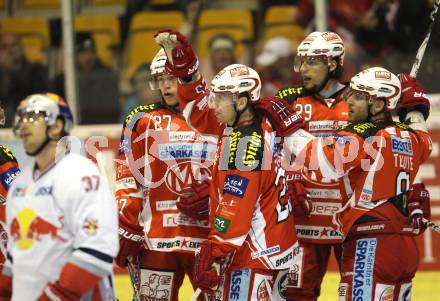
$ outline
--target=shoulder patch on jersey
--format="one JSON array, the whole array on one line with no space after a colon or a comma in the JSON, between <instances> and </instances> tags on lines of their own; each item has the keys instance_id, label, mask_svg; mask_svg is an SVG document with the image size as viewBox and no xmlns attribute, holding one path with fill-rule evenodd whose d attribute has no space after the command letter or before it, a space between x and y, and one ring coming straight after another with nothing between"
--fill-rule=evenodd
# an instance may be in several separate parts
<instances>
[{"instance_id":1,"label":"shoulder patch on jersey","mask_svg":"<svg viewBox=\"0 0 440 301\"><path fill-rule=\"evenodd\" d=\"M350 132L356 134L361 137L365 139L366 138L375 135L379 130L383 128L384 127L379 127L375 124L370 122L365 122L363 123L357 123L344 125L339 128L338 132L344 131L346 132Z\"/></svg>"},{"instance_id":2,"label":"shoulder patch on jersey","mask_svg":"<svg viewBox=\"0 0 440 301\"><path fill-rule=\"evenodd\" d=\"M15 157L9 148L5 146L1 145L0 146L0 164L1 164L12 161L14 162L18 162L17 161Z\"/></svg>"},{"instance_id":3,"label":"shoulder patch on jersey","mask_svg":"<svg viewBox=\"0 0 440 301\"><path fill-rule=\"evenodd\" d=\"M158 110L159 109L162 107L161 103L154 103L146 105L141 105L132 110L126 117L124 121L124 129L129 122L130 124L130 122L136 114L140 112L142 113L146 113Z\"/></svg>"},{"instance_id":4,"label":"shoulder patch on jersey","mask_svg":"<svg viewBox=\"0 0 440 301\"><path fill-rule=\"evenodd\" d=\"M299 87L290 87L284 88L278 91L277 96L285 100L290 104L292 104L298 98L305 95L305 92L303 87L301 86L297 86Z\"/></svg>"},{"instance_id":5,"label":"shoulder patch on jersey","mask_svg":"<svg viewBox=\"0 0 440 301\"><path fill-rule=\"evenodd\" d=\"M264 142L263 132L260 125L257 122L241 128L234 129L234 130L229 137L229 145L228 168L232 170L243 170L247 171L260 170L263 162Z\"/></svg>"}]
</instances>

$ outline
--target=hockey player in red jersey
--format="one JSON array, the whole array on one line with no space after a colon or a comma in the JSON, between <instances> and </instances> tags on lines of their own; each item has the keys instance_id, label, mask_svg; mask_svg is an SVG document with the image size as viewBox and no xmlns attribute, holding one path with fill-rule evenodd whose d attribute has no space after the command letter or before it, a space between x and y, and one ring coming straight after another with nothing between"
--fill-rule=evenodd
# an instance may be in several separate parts
<instances>
[{"instance_id":1,"label":"hockey player in red jersey","mask_svg":"<svg viewBox=\"0 0 440 301\"><path fill-rule=\"evenodd\" d=\"M421 192L423 187L415 186L407 206L407 196L421 163L427 159L431 151L431 142L425 123L429 113L429 103L418 82L406 75L399 75L400 79L386 69L375 67L363 71L352 78L347 96L350 124L337 131L333 137L317 138L302 130L298 130L289 138L288 145L292 147L292 152L304 161L304 170L313 171L320 176L334 179L343 178L345 192L350 198L344 207L334 217L344 238L339 295L341 300L381 300L385 298L392 300L404 300L410 298L412 280L418 267L419 255L412 231L422 228L420 224L421 217L429 217L429 207L426 199L420 199L427 194ZM403 123L392 121L391 113L396 107ZM287 296L291 300L295 300L294 296Z\"/></svg>"},{"instance_id":2,"label":"hockey player in red jersey","mask_svg":"<svg viewBox=\"0 0 440 301\"><path fill-rule=\"evenodd\" d=\"M208 208L200 207L197 216L185 214L185 208L181 209L179 199L185 196L184 188L189 185L197 185L210 178L217 142L215 138L197 133L187 125L178 106L177 93L177 78L165 70L166 55L161 49L154 58L151 65L150 88L160 90L163 100L152 104L139 106L130 113L125 120L117 163L116 188L116 196L119 206L120 242L121 246L116 261L120 266L126 266L129 257L133 263L139 262L139 272L137 285L141 300L178 300L178 293L186 273L194 283L193 269L194 263L194 252L209 233Z\"/></svg>"},{"instance_id":3,"label":"hockey player in red jersey","mask_svg":"<svg viewBox=\"0 0 440 301\"><path fill-rule=\"evenodd\" d=\"M274 131L266 118L255 113L255 107L259 100L261 84L259 76L256 71L247 66L239 64L230 65L219 72L212 81L210 91L204 88L203 78L198 71L198 60L186 38L179 33L170 31L163 31L156 34L156 40L165 49L168 59L166 67L171 73L179 77L178 89L179 101L188 124L203 133L215 135L219 138L216 161L214 166L210 192L211 206L210 217L211 227L208 239L202 243L196 256L195 275L197 284L202 291L215 295L216 300L260 300L269 299L277 273L292 266L297 248L296 238L286 182L285 171L280 167L279 152ZM301 119L296 114L289 117ZM212 270L213 266L218 267L218 271Z\"/></svg>"},{"instance_id":4,"label":"hockey player in red jersey","mask_svg":"<svg viewBox=\"0 0 440 301\"><path fill-rule=\"evenodd\" d=\"M35 163L22 171L13 181L8 193L6 207L6 222L9 239L7 248L8 256L0 278L0 300L60 300L64 301L85 299L94 300L106 300L114 298L113 273L113 258L117 255L118 245L116 204L106 179L101 176L97 167L92 161L70 151L69 143L63 137L68 136L73 125L73 117L67 103L58 95L48 93L29 95L18 109L15 120L14 128L18 137L22 140L24 149L28 155L35 158Z\"/></svg>"},{"instance_id":5,"label":"hockey player in red jersey","mask_svg":"<svg viewBox=\"0 0 440 301\"><path fill-rule=\"evenodd\" d=\"M330 136L341 126L347 124L348 114L348 107L344 95L348 85L339 82L343 69L345 51L343 42L339 35L333 32L311 32L298 46L294 69L300 73L303 79L302 86L285 88L279 91L278 96L288 102L294 110L301 114L304 120L304 129L315 136L320 137ZM342 183L338 180L317 177L317 173L311 172L297 175L296 181L303 185L310 199L310 210L293 210L295 220L296 230L300 245L299 262L295 276L299 280L289 284L289 294L295 301L308 301L317 300L320 294L320 288L328 263L332 249L338 262L342 251L341 247L342 237L332 220L332 214L344 205L341 189Z\"/></svg>"},{"instance_id":6,"label":"hockey player in red jersey","mask_svg":"<svg viewBox=\"0 0 440 301\"><path fill-rule=\"evenodd\" d=\"M7 193L12 182L19 173L19 169L17 161L12 153L8 147L0 145L0 271L2 270L6 255L6 251L7 235L5 224L6 220L5 213L6 199ZM3 126L5 123L5 116L0 102L0 126Z\"/></svg>"}]
</instances>

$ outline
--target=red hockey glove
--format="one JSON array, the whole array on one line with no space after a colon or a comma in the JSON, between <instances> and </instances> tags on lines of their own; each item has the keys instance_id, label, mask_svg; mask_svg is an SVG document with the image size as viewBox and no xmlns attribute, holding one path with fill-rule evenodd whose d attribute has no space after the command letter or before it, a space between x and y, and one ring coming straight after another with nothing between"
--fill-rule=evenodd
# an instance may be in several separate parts
<instances>
[{"instance_id":1,"label":"red hockey glove","mask_svg":"<svg viewBox=\"0 0 440 301\"><path fill-rule=\"evenodd\" d=\"M158 32L154 36L155 40L165 51L168 57L165 67L166 71L177 77L184 78L192 76L193 74L197 72L199 66L199 62L187 38L178 32L170 30L163 30Z\"/></svg>"},{"instance_id":2,"label":"red hockey glove","mask_svg":"<svg viewBox=\"0 0 440 301\"><path fill-rule=\"evenodd\" d=\"M121 267L125 267L127 264L127 257L135 257L141 252L143 247L144 233L142 227L138 225L130 225L120 219L119 222L119 237L120 247L119 252L115 260L117 264Z\"/></svg>"},{"instance_id":3,"label":"red hockey glove","mask_svg":"<svg viewBox=\"0 0 440 301\"><path fill-rule=\"evenodd\" d=\"M303 126L303 119L301 115L297 114L292 110L290 105L284 100L274 96L270 96L259 100L254 105L255 110L261 114L269 119L273 128L279 136L284 137L289 135L297 130Z\"/></svg>"},{"instance_id":4,"label":"red hockey glove","mask_svg":"<svg viewBox=\"0 0 440 301\"><path fill-rule=\"evenodd\" d=\"M310 216L312 209L312 203L309 196L308 192L303 184L302 175L298 172L286 172L287 193L287 197L290 199L294 212L300 216L308 218Z\"/></svg>"},{"instance_id":5,"label":"red hockey glove","mask_svg":"<svg viewBox=\"0 0 440 301\"><path fill-rule=\"evenodd\" d=\"M423 88L419 82L408 74L400 73L398 77L401 83L402 93L401 97L401 101L398 106L397 111L398 116L399 114L400 121L404 121L407 113L411 111L417 111L421 112L426 121L428 117L430 112L430 103L425 93Z\"/></svg>"},{"instance_id":6,"label":"red hockey glove","mask_svg":"<svg viewBox=\"0 0 440 301\"><path fill-rule=\"evenodd\" d=\"M12 277L7 276L1 273L1 269L0 272L0 301L6 301L11 300L12 294Z\"/></svg>"},{"instance_id":7,"label":"red hockey glove","mask_svg":"<svg viewBox=\"0 0 440 301\"><path fill-rule=\"evenodd\" d=\"M423 218L430 219L431 217L430 200L430 196L429 192L425 187L424 183L418 183L412 185L412 190L409 194L407 206L408 206L409 216L410 222L414 229L413 234L419 234L423 233L426 229L427 225L423 222Z\"/></svg>"},{"instance_id":8,"label":"red hockey glove","mask_svg":"<svg viewBox=\"0 0 440 301\"><path fill-rule=\"evenodd\" d=\"M211 250L211 243L209 240L205 240L205 241L201 243L195 254L194 277L195 285L199 288L205 293L209 294L213 294L216 289L220 283L221 277L219 271L213 267L215 259L212 255Z\"/></svg>"},{"instance_id":9,"label":"red hockey glove","mask_svg":"<svg viewBox=\"0 0 440 301\"><path fill-rule=\"evenodd\" d=\"M37 300L38 301L50 301L54 300L65 301L78 301L82 298L73 292L64 288L60 285L58 281L54 283L49 283L43 291L43 292Z\"/></svg>"},{"instance_id":10,"label":"red hockey glove","mask_svg":"<svg viewBox=\"0 0 440 301\"><path fill-rule=\"evenodd\" d=\"M210 180L205 180L201 182L195 182L190 185L185 187L182 191L184 195L176 205L179 211L192 218L198 220L204 220L208 219L209 213L209 198Z\"/></svg>"}]
</instances>

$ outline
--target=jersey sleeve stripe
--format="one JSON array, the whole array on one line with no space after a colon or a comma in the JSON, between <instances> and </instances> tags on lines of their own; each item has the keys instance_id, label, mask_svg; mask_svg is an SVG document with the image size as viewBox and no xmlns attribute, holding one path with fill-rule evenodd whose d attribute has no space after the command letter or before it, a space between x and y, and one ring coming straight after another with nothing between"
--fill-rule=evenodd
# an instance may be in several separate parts
<instances>
[{"instance_id":1,"label":"jersey sleeve stripe","mask_svg":"<svg viewBox=\"0 0 440 301\"><path fill-rule=\"evenodd\" d=\"M340 176L336 170L331 164L328 160L323 148L324 148L323 143L323 139L318 139L317 148L317 157L320 171L325 178L332 179L336 179L340 177Z\"/></svg>"},{"instance_id":2,"label":"jersey sleeve stripe","mask_svg":"<svg viewBox=\"0 0 440 301\"><path fill-rule=\"evenodd\" d=\"M93 249L81 247L77 249L79 250L90 255L91 255L103 261L108 263L112 263L113 261L113 257L99 251Z\"/></svg>"},{"instance_id":3,"label":"jersey sleeve stripe","mask_svg":"<svg viewBox=\"0 0 440 301\"><path fill-rule=\"evenodd\" d=\"M107 276L112 269L112 263L105 262L101 261L97 261L95 257L85 253L79 252L75 252L72 256L69 262L93 274L103 277Z\"/></svg>"},{"instance_id":4,"label":"jersey sleeve stripe","mask_svg":"<svg viewBox=\"0 0 440 301\"><path fill-rule=\"evenodd\" d=\"M244 242L248 234L249 233L247 233L243 235L238 237L233 238L225 239L217 235L213 235L212 237L221 242L226 242L233 245L237 246L241 246Z\"/></svg>"}]
</instances>

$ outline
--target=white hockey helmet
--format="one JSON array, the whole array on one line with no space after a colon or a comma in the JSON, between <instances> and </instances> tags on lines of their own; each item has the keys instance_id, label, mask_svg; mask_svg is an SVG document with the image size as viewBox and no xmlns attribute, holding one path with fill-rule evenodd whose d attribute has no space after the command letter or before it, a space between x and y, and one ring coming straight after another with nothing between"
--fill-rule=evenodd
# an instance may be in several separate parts
<instances>
[{"instance_id":1,"label":"white hockey helmet","mask_svg":"<svg viewBox=\"0 0 440 301\"><path fill-rule=\"evenodd\" d=\"M400 99L401 93L401 84L397 76L386 69L381 67L372 67L360 72L353 77L352 78L350 84L350 89L366 93L370 96L378 98L384 98L386 102L386 107L390 110L395 109ZM369 98L369 103L371 103L372 97Z\"/></svg>"},{"instance_id":2,"label":"white hockey helmet","mask_svg":"<svg viewBox=\"0 0 440 301\"><path fill-rule=\"evenodd\" d=\"M316 57L335 58L339 57L339 63L342 67L345 54L344 44L341 38L337 33L333 32L312 32L301 42L297 49L297 54L294 67L296 72L298 72L301 65L301 58L306 57Z\"/></svg>"},{"instance_id":3,"label":"white hockey helmet","mask_svg":"<svg viewBox=\"0 0 440 301\"><path fill-rule=\"evenodd\" d=\"M67 136L69 134L73 126L73 116L67 103L62 97L56 94L52 93L46 93L44 94L33 94L27 97L18 108L16 113L14 125L14 133L18 130L24 116L28 114L38 114L43 113L46 122L48 126L54 125L57 118L63 119L64 123L64 131Z\"/></svg>"},{"instance_id":4,"label":"white hockey helmet","mask_svg":"<svg viewBox=\"0 0 440 301\"><path fill-rule=\"evenodd\" d=\"M212 79L211 84L211 91L215 93L232 93L237 100L240 93L247 93L251 102L258 101L260 97L261 83L260 77L257 72L253 69L245 65L241 64L233 64L228 66L223 69Z\"/></svg>"},{"instance_id":5,"label":"white hockey helmet","mask_svg":"<svg viewBox=\"0 0 440 301\"><path fill-rule=\"evenodd\" d=\"M166 74L165 66L167 59L167 57L165 52L162 47L157 53L153 59L150 66L150 76L148 79L149 85L151 90L155 90L159 89L157 78L159 76Z\"/></svg>"}]
</instances>

